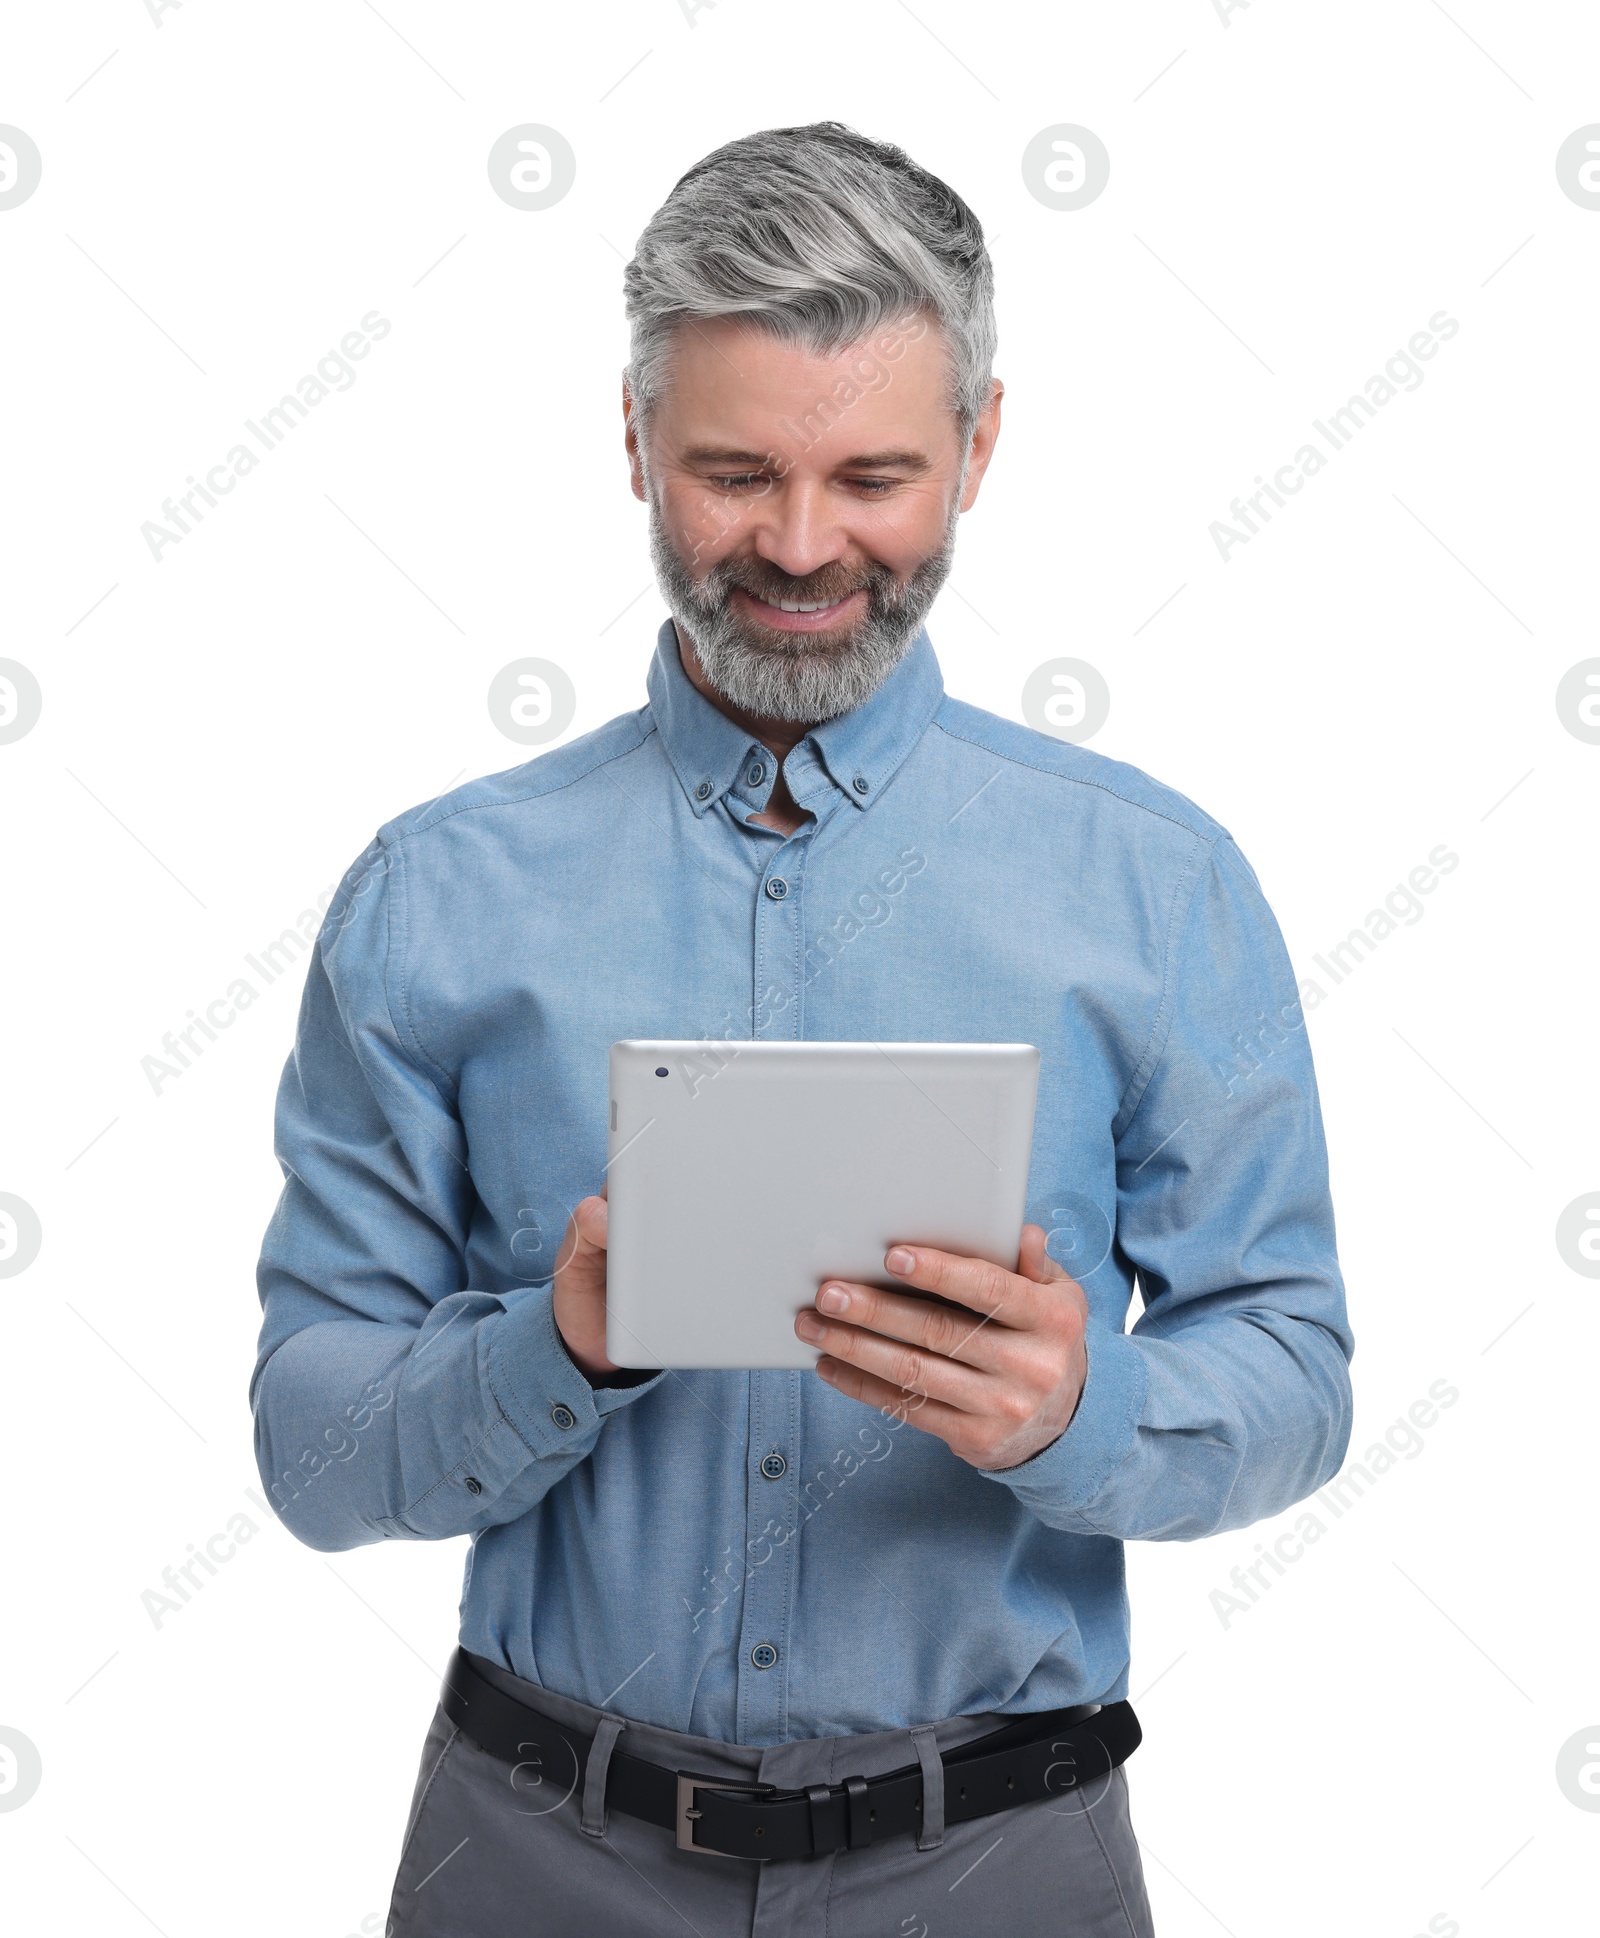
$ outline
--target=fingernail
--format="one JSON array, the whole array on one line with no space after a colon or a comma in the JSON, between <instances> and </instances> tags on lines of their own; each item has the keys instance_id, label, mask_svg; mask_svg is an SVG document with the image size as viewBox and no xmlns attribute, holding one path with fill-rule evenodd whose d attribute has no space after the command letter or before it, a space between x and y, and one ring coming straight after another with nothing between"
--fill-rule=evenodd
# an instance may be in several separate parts
<instances>
[{"instance_id":1,"label":"fingernail","mask_svg":"<svg viewBox=\"0 0 1600 1938\"><path fill-rule=\"evenodd\" d=\"M816 1370L819 1377L831 1384L835 1382L835 1373L832 1363L827 1358L818 1362Z\"/></svg>"},{"instance_id":2,"label":"fingernail","mask_svg":"<svg viewBox=\"0 0 1600 1938\"><path fill-rule=\"evenodd\" d=\"M825 1329L819 1319L810 1311L804 1310L797 1316L796 1329L800 1336L813 1343L819 1342L825 1335Z\"/></svg>"},{"instance_id":3,"label":"fingernail","mask_svg":"<svg viewBox=\"0 0 1600 1938\"><path fill-rule=\"evenodd\" d=\"M851 1304L850 1295L840 1286L827 1286L818 1294L817 1305L822 1311L837 1316L847 1313Z\"/></svg>"},{"instance_id":4,"label":"fingernail","mask_svg":"<svg viewBox=\"0 0 1600 1938\"><path fill-rule=\"evenodd\" d=\"M915 1257L911 1251L903 1247L895 1247L886 1254L886 1266L890 1271L900 1275L908 1274L915 1268Z\"/></svg>"}]
</instances>

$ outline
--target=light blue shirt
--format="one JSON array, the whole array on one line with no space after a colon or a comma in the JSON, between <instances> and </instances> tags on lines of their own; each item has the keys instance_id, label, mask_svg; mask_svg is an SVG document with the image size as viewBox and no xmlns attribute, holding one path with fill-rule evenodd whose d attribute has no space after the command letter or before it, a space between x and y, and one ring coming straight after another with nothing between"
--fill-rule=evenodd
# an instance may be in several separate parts
<instances>
[{"instance_id":1,"label":"light blue shirt","mask_svg":"<svg viewBox=\"0 0 1600 1938\"><path fill-rule=\"evenodd\" d=\"M1349 1433L1348 1331L1312 1062L1291 963L1255 875L1224 828L1143 772L949 699L925 634L867 703L807 735L783 766L806 823L790 837L750 823L774 787L774 758L690 686L667 622L639 712L389 821L350 869L324 921L277 1102L276 1147L286 1178L258 1269L264 1321L251 1391L260 1474L289 1529L315 1549L471 1535L460 1618L464 1646L551 1690L674 1729L750 1744L908 1726L957 1714L1032 1711L1126 1694L1129 1650L1123 1542L1194 1539L1278 1513L1336 1473ZM594 1389L571 1362L553 1323L550 1274L569 1209L604 1179L610 1043L637 1037L1024 1041L1043 1053L1028 1208L1088 1297L1087 1384L1067 1432L1017 1468L983 1473L931 1436L832 1391L811 1372L670 1372Z\"/></svg>"}]
</instances>

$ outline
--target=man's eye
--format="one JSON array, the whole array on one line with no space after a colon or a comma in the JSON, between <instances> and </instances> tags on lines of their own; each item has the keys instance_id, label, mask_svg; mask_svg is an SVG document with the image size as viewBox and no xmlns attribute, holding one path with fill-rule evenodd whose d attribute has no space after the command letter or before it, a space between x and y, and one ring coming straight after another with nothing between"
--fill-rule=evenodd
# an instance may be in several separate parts
<instances>
[{"instance_id":1,"label":"man's eye","mask_svg":"<svg viewBox=\"0 0 1600 1938\"><path fill-rule=\"evenodd\" d=\"M899 480L879 478L855 478L847 481L854 487L869 496L879 496L887 494L894 488Z\"/></svg>"},{"instance_id":2,"label":"man's eye","mask_svg":"<svg viewBox=\"0 0 1600 1938\"><path fill-rule=\"evenodd\" d=\"M709 481L721 489L729 491L747 490L764 482L762 474L756 473L713 475Z\"/></svg>"}]
</instances>

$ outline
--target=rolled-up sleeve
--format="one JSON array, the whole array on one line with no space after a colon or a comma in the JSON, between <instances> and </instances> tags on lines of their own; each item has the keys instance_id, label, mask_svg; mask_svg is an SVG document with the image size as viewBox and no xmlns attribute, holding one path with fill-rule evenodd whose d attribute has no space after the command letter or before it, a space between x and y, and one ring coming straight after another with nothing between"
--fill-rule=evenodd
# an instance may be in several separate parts
<instances>
[{"instance_id":1,"label":"rolled-up sleeve","mask_svg":"<svg viewBox=\"0 0 1600 1938\"><path fill-rule=\"evenodd\" d=\"M1052 1527L1125 1539L1190 1539L1250 1524L1312 1493L1336 1472L1350 1437L1352 1337L1337 1257L1324 1136L1304 1015L1282 937L1253 872L1230 838L1222 835L1199 860L1174 925L1160 1016L1113 1129L1117 1156L1116 1247L1140 1285L1145 1308L1130 1332L1090 1320L1087 1379L1070 1428L1033 1459L992 1476Z\"/></svg>"},{"instance_id":2,"label":"rolled-up sleeve","mask_svg":"<svg viewBox=\"0 0 1600 1938\"><path fill-rule=\"evenodd\" d=\"M391 986L390 916L403 853L378 837L351 867L329 909L309 964L294 1044L277 1095L275 1148L286 1181L265 1237L257 1275L264 1320L250 1390L259 1474L286 1526L312 1548L334 1551L390 1538L441 1538L515 1520L594 1448L607 1413L636 1400L653 1382L595 1390L570 1359L555 1325L549 1282L495 1292L467 1284L467 1240L477 1200L449 1074L433 1067L410 1029L404 994Z\"/></svg>"}]
</instances>

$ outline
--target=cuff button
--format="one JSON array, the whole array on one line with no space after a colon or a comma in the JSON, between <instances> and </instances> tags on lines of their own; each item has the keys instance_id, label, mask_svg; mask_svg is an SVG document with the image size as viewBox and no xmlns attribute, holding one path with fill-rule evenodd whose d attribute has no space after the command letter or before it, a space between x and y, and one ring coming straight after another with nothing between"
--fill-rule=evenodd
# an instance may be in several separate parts
<instances>
[{"instance_id":1,"label":"cuff button","mask_svg":"<svg viewBox=\"0 0 1600 1938\"><path fill-rule=\"evenodd\" d=\"M564 1404L558 1403L550 1409L550 1418L554 1425L562 1431L570 1430L576 1423L576 1414Z\"/></svg>"}]
</instances>

